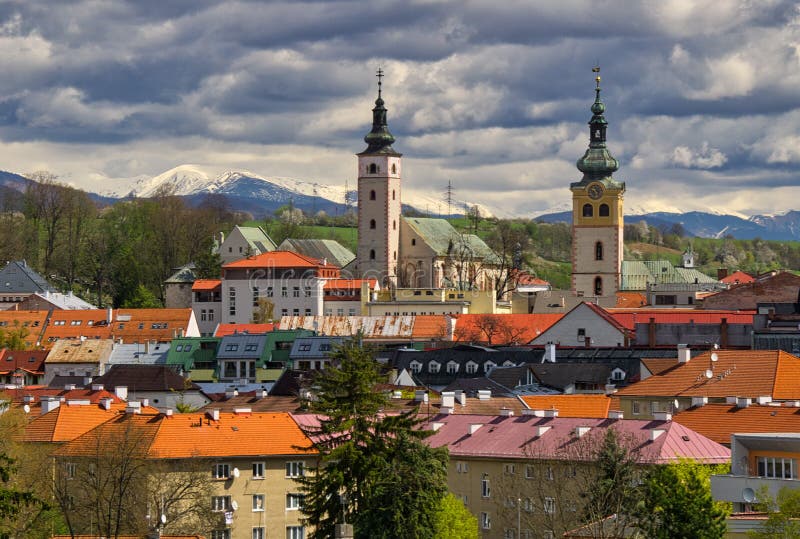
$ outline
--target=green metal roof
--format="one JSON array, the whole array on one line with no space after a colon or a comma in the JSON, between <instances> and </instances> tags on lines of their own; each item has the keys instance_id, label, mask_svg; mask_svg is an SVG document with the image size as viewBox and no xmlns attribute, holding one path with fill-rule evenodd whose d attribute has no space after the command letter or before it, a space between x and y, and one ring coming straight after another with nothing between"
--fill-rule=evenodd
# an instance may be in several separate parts
<instances>
[{"instance_id":1,"label":"green metal roof","mask_svg":"<svg viewBox=\"0 0 800 539\"><path fill-rule=\"evenodd\" d=\"M355 255L350 251L335 240L327 239L300 239L288 238L279 245L279 250L288 250L316 259L326 259L330 263L340 267L343 267L355 259Z\"/></svg>"},{"instance_id":2,"label":"green metal roof","mask_svg":"<svg viewBox=\"0 0 800 539\"><path fill-rule=\"evenodd\" d=\"M443 219L432 218L404 217L404 220L438 256L446 256L454 250L462 246L471 250L475 257L480 258L490 263L500 263L497 255L478 236L471 234L461 234L447 221Z\"/></svg>"},{"instance_id":3,"label":"green metal roof","mask_svg":"<svg viewBox=\"0 0 800 539\"><path fill-rule=\"evenodd\" d=\"M269 252L276 250L276 246L273 241L261 227L248 227L236 226L244 238L248 243L252 249L257 250L261 253Z\"/></svg>"},{"instance_id":4,"label":"green metal roof","mask_svg":"<svg viewBox=\"0 0 800 539\"><path fill-rule=\"evenodd\" d=\"M717 282L715 279L693 268L674 267L671 262L664 260L655 260L651 261L623 261L621 269L621 291L637 291L646 290L648 284L711 284Z\"/></svg>"},{"instance_id":5,"label":"green metal roof","mask_svg":"<svg viewBox=\"0 0 800 539\"><path fill-rule=\"evenodd\" d=\"M717 283L718 281L712 277L705 274L693 268L686 268L678 267L674 269L683 277L685 283L707 283L705 284Z\"/></svg>"}]
</instances>

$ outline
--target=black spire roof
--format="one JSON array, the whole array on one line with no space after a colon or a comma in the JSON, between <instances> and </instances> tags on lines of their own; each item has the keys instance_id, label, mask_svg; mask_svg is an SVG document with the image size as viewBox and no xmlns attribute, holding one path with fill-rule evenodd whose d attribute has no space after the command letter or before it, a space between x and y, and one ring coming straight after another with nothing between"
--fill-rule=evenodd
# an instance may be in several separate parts
<instances>
[{"instance_id":1,"label":"black spire roof","mask_svg":"<svg viewBox=\"0 0 800 539\"><path fill-rule=\"evenodd\" d=\"M364 137L364 141L369 145L360 155L371 154L375 154L402 155L397 152L391 146L395 139L388 129L387 118L387 110L384 106L384 102L382 98L382 81L383 73L382 69L378 69L377 73L378 81L378 94L373 111L373 122L371 131Z\"/></svg>"},{"instance_id":2,"label":"black spire roof","mask_svg":"<svg viewBox=\"0 0 800 539\"><path fill-rule=\"evenodd\" d=\"M577 161L577 168L584 174L580 183L585 184L597 180L604 180L608 183L615 183L611 175L620 167L618 161L611 155L606 146L606 131L608 123L604 116L605 106L600 97L601 90L600 85L599 66L592 69L597 74L595 79L596 83L596 97L591 109L593 115L588 124L590 128L590 142L589 147L582 158Z\"/></svg>"}]
</instances>

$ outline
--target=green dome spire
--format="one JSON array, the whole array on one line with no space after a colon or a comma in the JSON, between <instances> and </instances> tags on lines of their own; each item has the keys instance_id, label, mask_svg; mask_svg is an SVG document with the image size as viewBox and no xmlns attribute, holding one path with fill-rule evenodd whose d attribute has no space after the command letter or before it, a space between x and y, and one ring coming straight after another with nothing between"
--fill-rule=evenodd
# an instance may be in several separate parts
<instances>
[{"instance_id":1,"label":"green dome spire","mask_svg":"<svg viewBox=\"0 0 800 539\"><path fill-rule=\"evenodd\" d=\"M607 179L612 181L611 176L619 167L618 161L611 155L606 146L606 136L607 122L604 116L605 106L600 97L601 90L600 85L599 67L595 67L592 71L596 73L596 97L591 109L593 116L589 122L590 130L590 142L589 147L582 158L577 161L577 168L584 173L582 183L587 183L594 180Z\"/></svg>"},{"instance_id":2,"label":"green dome spire","mask_svg":"<svg viewBox=\"0 0 800 539\"><path fill-rule=\"evenodd\" d=\"M381 91L383 72L379 67L377 72L378 82L378 94L373 111L373 123L371 131L364 137L364 141L369 145L361 154L386 154L399 155L391 146L395 139L388 129L387 118L387 110L384 106L384 102L381 95Z\"/></svg>"}]
</instances>

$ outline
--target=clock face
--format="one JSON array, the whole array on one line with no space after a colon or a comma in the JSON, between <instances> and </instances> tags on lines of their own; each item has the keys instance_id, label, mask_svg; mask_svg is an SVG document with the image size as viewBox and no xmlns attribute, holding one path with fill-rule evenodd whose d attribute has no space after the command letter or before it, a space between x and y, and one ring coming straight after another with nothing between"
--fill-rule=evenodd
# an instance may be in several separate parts
<instances>
[{"instance_id":1,"label":"clock face","mask_svg":"<svg viewBox=\"0 0 800 539\"><path fill-rule=\"evenodd\" d=\"M588 189L588 193L589 197L595 200L599 199L603 194L603 187L599 184L591 184Z\"/></svg>"}]
</instances>

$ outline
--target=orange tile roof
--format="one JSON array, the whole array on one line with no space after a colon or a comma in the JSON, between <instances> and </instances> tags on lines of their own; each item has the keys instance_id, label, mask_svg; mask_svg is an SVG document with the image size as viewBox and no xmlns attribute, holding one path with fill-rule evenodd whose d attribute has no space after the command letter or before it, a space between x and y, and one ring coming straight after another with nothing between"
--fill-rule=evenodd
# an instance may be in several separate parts
<instances>
[{"instance_id":1,"label":"orange tile roof","mask_svg":"<svg viewBox=\"0 0 800 539\"><path fill-rule=\"evenodd\" d=\"M689 397L696 396L717 397L740 396L747 397L770 396L776 400L789 400L800 399L800 358L782 351L740 350L717 350L705 353L693 358L687 363L681 363L658 374L619 390L616 395L621 396L661 396L665 397L680 396ZM711 379L704 375L709 368L713 370ZM712 353L717 355L718 361L712 363L711 358Z\"/></svg>"},{"instance_id":2,"label":"orange tile roof","mask_svg":"<svg viewBox=\"0 0 800 539\"><path fill-rule=\"evenodd\" d=\"M471 314L451 315L456 318L455 339L461 341L488 342L488 334L493 333L492 344L528 343L550 327L564 316L560 313L549 313L545 314Z\"/></svg>"},{"instance_id":3,"label":"orange tile roof","mask_svg":"<svg viewBox=\"0 0 800 539\"><path fill-rule=\"evenodd\" d=\"M192 286L192 291L212 291L216 289L221 287L221 279L199 279L195 280Z\"/></svg>"},{"instance_id":4,"label":"orange tile roof","mask_svg":"<svg viewBox=\"0 0 800 539\"><path fill-rule=\"evenodd\" d=\"M744 272L738 270L720 280L722 282L728 284L741 284L750 283L755 281L754 277Z\"/></svg>"},{"instance_id":5,"label":"orange tile roof","mask_svg":"<svg viewBox=\"0 0 800 539\"><path fill-rule=\"evenodd\" d=\"M586 418L607 418L612 399L605 394L570 394L568 395L533 395L520 397L530 409L539 410L558 409L559 417Z\"/></svg>"},{"instance_id":6,"label":"orange tile roof","mask_svg":"<svg viewBox=\"0 0 800 539\"><path fill-rule=\"evenodd\" d=\"M47 310L33 311L2 310L0 313L0 326L7 331L13 330L17 324L27 329L28 334L24 339L27 344L32 347L37 346L40 340L42 330L44 327L49 313Z\"/></svg>"},{"instance_id":7,"label":"orange tile roof","mask_svg":"<svg viewBox=\"0 0 800 539\"><path fill-rule=\"evenodd\" d=\"M322 267L337 268L331 264L324 265L322 260L309 257L290 251L278 251L276 250L249 257L223 265L223 269L229 269L262 268L266 267L275 268L293 268L298 267L313 268Z\"/></svg>"},{"instance_id":8,"label":"orange tile roof","mask_svg":"<svg viewBox=\"0 0 800 539\"><path fill-rule=\"evenodd\" d=\"M636 308L644 306L648 304L646 295L638 292L616 292L616 308Z\"/></svg>"},{"instance_id":9,"label":"orange tile roof","mask_svg":"<svg viewBox=\"0 0 800 539\"><path fill-rule=\"evenodd\" d=\"M736 433L761 433L800 432L800 408L796 407L760 405L755 404L742 408L729 404L705 404L707 405L693 407L675 414L673 420L721 444L730 444L731 434Z\"/></svg>"},{"instance_id":10,"label":"orange tile roof","mask_svg":"<svg viewBox=\"0 0 800 539\"><path fill-rule=\"evenodd\" d=\"M65 403L50 412L35 417L25 428L24 441L29 442L37 442L60 443L67 442L80 436L101 424L114 418L125 411L126 403L117 402L112 403L109 410L104 409L101 405L94 404L86 405L69 405ZM158 410L152 409L155 414Z\"/></svg>"},{"instance_id":11,"label":"orange tile roof","mask_svg":"<svg viewBox=\"0 0 800 539\"><path fill-rule=\"evenodd\" d=\"M730 324L751 324L756 311L748 310L739 311L721 310L677 309L655 308L633 309L611 308L606 311L618 322L630 330L634 330L636 324L648 323L652 317L657 324L720 324L723 318Z\"/></svg>"},{"instance_id":12,"label":"orange tile roof","mask_svg":"<svg viewBox=\"0 0 800 539\"><path fill-rule=\"evenodd\" d=\"M412 338L431 339L444 339L447 335L447 324L445 315L416 315L413 320L412 333Z\"/></svg>"},{"instance_id":13,"label":"orange tile roof","mask_svg":"<svg viewBox=\"0 0 800 539\"><path fill-rule=\"evenodd\" d=\"M275 323L257 323L247 324L227 323L218 325L214 334L215 337L222 337L238 333L258 334L271 332L275 327Z\"/></svg>"},{"instance_id":14,"label":"orange tile roof","mask_svg":"<svg viewBox=\"0 0 800 539\"><path fill-rule=\"evenodd\" d=\"M210 420L209 415L200 413L150 416L137 414L124 414L97 427L63 446L56 453L63 456L91 455L96 451L98 443L109 443L113 440L118 440L128 432L135 433L139 455L144 458L219 458L232 457L294 455L305 453L296 447L310 447L310 441L288 413L221 413L218 421Z\"/></svg>"},{"instance_id":15,"label":"orange tile roof","mask_svg":"<svg viewBox=\"0 0 800 539\"><path fill-rule=\"evenodd\" d=\"M678 362L677 358L672 359L656 358L644 358L640 360L652 375L660 374L669 369L676 366Z\"/></svg>"},{"instance_id":16,"label":"orange tile roof","mask_svg":"<svg viewBox=\"0 0 800 539\"><path fill-rule=\"evenodd\" d=\"M147 340L164 342L171 340L180 333L186 334L192 315L192 309L120 309L111 311L111 323L108 322L108 312L104 310L70 310L54 311L42 336L42 345L52 345L53 341L60 339L76 339L83 337L90 339L123 339L124 343L143 342Z\"/></svg>"},{"instance_id":17,"label":"orange tile roof","mask_svg":"<svg viewBox=\"0 0 800 539\"><path fill-rule=\"evenodd\" d=\"M123 402L115 394L106 390L78 389L67 390L62 388L58 388L45 386L29 386L22 388L8 389L0 390L0 394L8 396L14 404L20 404L24 402L26 397L32 397L35 404L38 403L43 396L57 396L62 402L68 400L88 400L94 404L98 403L102 398L110 397L116 402Z\"/></svg>"}]
</instances>

